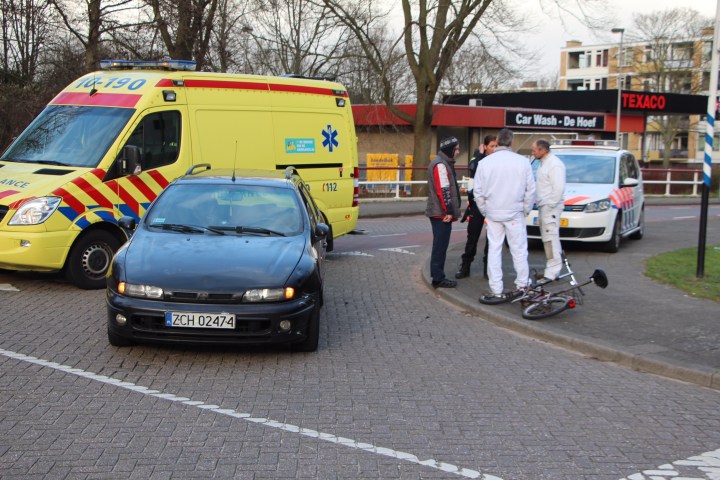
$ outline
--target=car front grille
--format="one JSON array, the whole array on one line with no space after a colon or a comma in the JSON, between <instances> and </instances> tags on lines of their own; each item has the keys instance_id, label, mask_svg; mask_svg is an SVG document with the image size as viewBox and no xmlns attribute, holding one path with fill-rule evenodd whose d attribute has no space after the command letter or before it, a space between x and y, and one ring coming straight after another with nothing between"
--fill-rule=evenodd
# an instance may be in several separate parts
<instances>
[{"instance_id":1,"label":"car front grille","mask_svg":"<svg viewBox=\"0 0 720 480\"><path fill-rule=\"evenodd\" d=\"M580 212L584 211L586 205L567 205L565 206L564 207L564 211L571 212Z\"/></svg>"},{"instance_id":2,"label":"car front grille","mask_svg":"<svg viewBox=\"0 0 720 480\"><path fill-rule=\"evenodd\" d=\"M0 206L0 221L1 223L3 219L7 213L9 209L9 207L1 205Z\"/></svg>"},{"instance_id":3,"label":"car front grille","mask_svg":"<svg viewBox=\"0 0 720 480\"><path fill-rule=\"evenodd\" d=\"M165 291L164 300L172 302L177 302L203 304L238 304L242 302L243 293L212 293L196 291Z\"/></svg>"}]
</instances>

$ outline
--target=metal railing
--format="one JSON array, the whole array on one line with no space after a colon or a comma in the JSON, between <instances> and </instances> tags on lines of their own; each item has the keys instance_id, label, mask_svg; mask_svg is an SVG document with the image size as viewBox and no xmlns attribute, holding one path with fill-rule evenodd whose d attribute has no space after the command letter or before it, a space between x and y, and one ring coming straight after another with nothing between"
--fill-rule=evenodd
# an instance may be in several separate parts
<instances>
[{"instance_id":1,"label":"metal railing","mask_svg":"<svg viewBox=\"0 0 720 480\"><path fill-rule=\"evenodd\" d=\"M395 178L391 180L359 180L360 197L382 196L396 198L412 197L412 185L426 185L428 180L405 180L408 171L426 171L426 167L359 167L360 172L375 171L395 171ZM665 185L664 193L659 194L665 196L682 195L699 196L699 187L703 184L702 170L646 168L642 170L644 178L643 182L645 186L656 185ZM467 166L457 167L458 182L462 190L466 189L471 178L462 176L463 171L467 171ZM674 185L682 185L689 186L691 193L671 193ZM686 177L692 174L692 180L678 180L677 177ZM657 175L664 178L656 180ZM367 176L360 174L362 178ZM646 177L654 177L652 179Z\"/></svg>"}]
</instances>

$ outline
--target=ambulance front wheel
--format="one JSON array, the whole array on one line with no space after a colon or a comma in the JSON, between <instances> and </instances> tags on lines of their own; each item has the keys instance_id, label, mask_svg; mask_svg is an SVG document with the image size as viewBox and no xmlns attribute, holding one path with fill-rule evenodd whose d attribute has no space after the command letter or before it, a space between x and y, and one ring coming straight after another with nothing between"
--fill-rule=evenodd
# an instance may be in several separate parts
<instances>
[{"instance_id":1,"label":"ambulance front wheel","mask_svg":"<svg viewBox=\"0 0 720 480\"><path fill-rule=\"evenodd\" d=\"M102 230L97 230L86 233L78 239L72 248L66 264L66 276L70 282L83 289L96 289L105 288L106 284L105 276L110 265L115 251L120 247L121 243L117 238L110 233Z\"/></svg>"}]
</instances>

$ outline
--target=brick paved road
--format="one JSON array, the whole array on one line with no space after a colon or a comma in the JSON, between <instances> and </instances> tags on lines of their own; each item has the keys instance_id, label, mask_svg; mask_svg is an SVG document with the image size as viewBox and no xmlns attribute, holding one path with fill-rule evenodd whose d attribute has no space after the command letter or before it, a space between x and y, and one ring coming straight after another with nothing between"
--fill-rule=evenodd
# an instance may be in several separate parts
<instances>
[{"instance_id":1,"label":"brick paved road","mask_svg":"<svg viewBox=\"0 0 720 480\"><path fill-rule=\"evenodd\" d=\"M536 480L651 478L712 478L707 466L720 457L720 396L718 392L643 374L593 360L509 333L443 302L422 284L419 271L427 256L427 224L413 220L378 220L361 222L369 235L337 239L337 252L329 256L320 348L316 354L302 354L266 349L238 350L187 349L145 346L119 350L106 344L104 292L82 292L52 277L0 274L0 478L249 478L468 478ZM386 251L379 235L393 235L410 232ZM698 459L673 464L706 453Z\"/></svg>"}]
</instances>

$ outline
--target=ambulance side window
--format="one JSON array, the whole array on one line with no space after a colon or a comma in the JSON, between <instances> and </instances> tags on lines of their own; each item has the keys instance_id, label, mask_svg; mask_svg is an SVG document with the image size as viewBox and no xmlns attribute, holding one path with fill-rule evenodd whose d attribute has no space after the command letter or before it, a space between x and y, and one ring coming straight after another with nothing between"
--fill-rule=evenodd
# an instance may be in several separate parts
<instances>
[{"instance_id":1,"label":"ambulance side window","mask_svg":"<svg viewBox=\"0 0 720 480\"><path fill-rule=\"evenodd\" d=\"M143 118L131 135L126 144L139 147L142 170L145 171L174 163L178 158L180 143L180 136L181 116L179 111L164 111L150 114Z\"/></svg>"}]
</instances>

